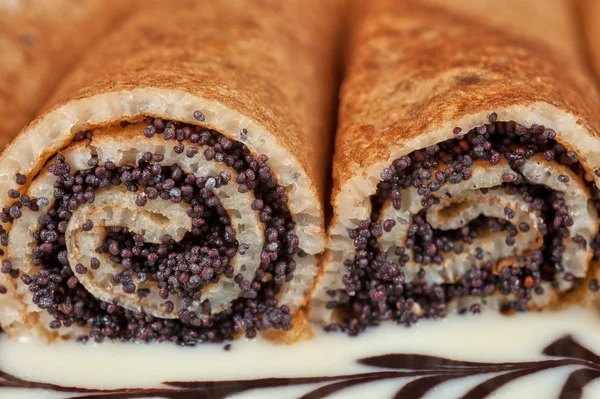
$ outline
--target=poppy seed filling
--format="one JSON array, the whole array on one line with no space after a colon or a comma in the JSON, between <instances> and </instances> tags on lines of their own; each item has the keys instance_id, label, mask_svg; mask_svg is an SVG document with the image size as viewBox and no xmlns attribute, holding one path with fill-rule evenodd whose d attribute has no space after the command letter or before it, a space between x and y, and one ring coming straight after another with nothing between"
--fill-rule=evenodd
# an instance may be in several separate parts
<instances>
[{"instance_id":1,"label":"poppy seed filling","mask_svg":"<svg viewBox=\"0 0 600 399\"><path fill-rule=\"evenodd\" d=\"M330 298L327 307L342 313L341 322L327 325L326 330L342 330L354 336L384 320L393 320L400 324L411 325L421 318L445 318L450 300L467 297L483 298L495 295L512 296L501 311L526 311L534 296L544 294L543 282L550 282L553 289L559 286L559 279L569 282L572 290L582 285L583 279L563 270L562 259L566 240L571 240L583 249L592 248L594 257L600 256L600 240L598 235L589 240L568 230L574 223L565 200L565 193L539 184L532 184L519 169L537 154L541 154L544 161L564 165L586 185L596 211L600 210L600 192L574 152L554 140L556 132L536 124L528 128L513 121L499 122L495 113L489 116L489 123L474 128L464 134L459 127L454 129L454 138L399 158L382 171L376 194L371 197L372 216L347 233L355 248L355 259L346 259L344 264L348 271L343 278L344 289L327 291ZM515 211L509 207L503 208L503 219L481 215L457 229L440 230L433 227L427 219L427 210L439 204L440 197L431 195L446 187L470 180L473 175L473 163L480 162L494 166L504 160L509 164L510 172L502 174L502 184L496 187L480 189L478 196L484 198L497 189L524 202L541 219L537 228L543 238L541 245L499 266L497 262L485 262L483 248L475 247L474 258L481 261L480 266L473 266L456 281L451 283L431 284L423 281L430 268L466 251L466 246L476 243L483 230L505 234L504 244L509 248L534 227L523 221L514 225ZM384 216L385 206L398 210L402 207L402 191L415 188L420 200L421 210L411 216L405 242L398 242L392 252L383 253L380 238L395 228L396 220ZM482 301L474 301L468 306L457 309L459 313L480 313ZM410 262L421 266L415 277L407 278L405 266ZM598 291L598 280L592 279L589 284L589 290ZM570 177L561 173L557 181L568 184Z\"/></svg>"},{"instance_id":2,"label":"poppy seed filling","mask_svg":"<svg viewBox=\"0 0 600 399\"><path fill-rule=\"evenodd\" d=\"M270 329L290 330L292 317L289 306L279 305L276 297L282 286L293 279L296 265L293 256L302 254L284 189L272 175L266 155L253 156L247 146L204 127L156 118L146 118L143 134L147 139L161 134L166 142L172 142L174 151L188 158L199 157L224 164L238 172L235 181L227 171L208 177L185 172L178 164L160 165L164 158L162 154L144 153L136 165L117 165L109 160L101 160L94 154L88 161L88 169L75 171L62 155L57 155L47 169L55 176L54 191L55 202L48 212L39 216L40 229L34 233L33 263L39 268L35 274L23 274L19 277L33 294L33 303L54 316L49 328L56 329L73 325L89 327L89 336L79 338L84 341L91 338L99 342L106 338L128 341L172 341L186 346L202 342L219 342L233 338L235 334L242 333L251 338L259 331ZM96 250L97 256L106 255L116 267L112 279L125 293L146 296L149 292L144 283L152 282L159 293L165 313L174 312L174 304L167 298L175 294L183 305L173 320L125 309L118 305L97 299L82 286L78 278L100 267L100 261L93 256L89 264L69 265L65 234L71 217L81 205L95 203L97 190L123 186L128 192L137 194L135 204L141 209L156 198L184 205L192 227L179 242L166 233L160 243L145 242L143 235L134 233L126 226L106 226L104 242ZM244 279L241 273L235 274L230 261L238 254L244 254L250 247L237 239L228 213L212 190L225 185L236 185L239 193L252 192L254 200L251 207L264 227L264 246L260 254L260 264L252 280ZM200 299L203 289L224 279L232 280L241 290L241 296L231 302L226 310L214 314L209 302L204 300L200 313L188 310L193 301ZM49 203L47 198L32 199L25 195L0 213L3 222L11 222L20 217L20 209L25 206L34 211ZM17 278L19 274L6 259L1 271ZM93 140L92 131L76 133L74 141ZM81 226L82 231L92 231L94 222L87 218ZM9 243L5 229L0 232L0 243L5 246ZM199 121L204 120L204 115L198 110L193 115ZM18 184L25 184L24 177L20 174L16 178ZM207 148L199 154L198 145ZM242 136L249 133L244 129Z\"/></svg>"}]
</instances>

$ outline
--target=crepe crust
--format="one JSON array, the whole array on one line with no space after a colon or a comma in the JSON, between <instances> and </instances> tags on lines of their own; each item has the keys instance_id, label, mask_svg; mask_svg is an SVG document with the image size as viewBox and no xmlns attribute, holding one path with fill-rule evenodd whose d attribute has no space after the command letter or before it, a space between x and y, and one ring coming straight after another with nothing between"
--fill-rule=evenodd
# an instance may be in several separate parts
<instances>
[{"instance_id":1,"label":"crepe crust","mask_svg":"<svg viewBox=\"0 0 600 399\"><path fill-rule=\"evenodd\" d=\"M587 47L587 54L589 58L590 66L596 74L596 78L597 83L600 83L600 25L598 21L600 17L600 2L593 0L574 0L578 7L579 14L582 25L582 31Z\"/></svg>"}]
</instances>

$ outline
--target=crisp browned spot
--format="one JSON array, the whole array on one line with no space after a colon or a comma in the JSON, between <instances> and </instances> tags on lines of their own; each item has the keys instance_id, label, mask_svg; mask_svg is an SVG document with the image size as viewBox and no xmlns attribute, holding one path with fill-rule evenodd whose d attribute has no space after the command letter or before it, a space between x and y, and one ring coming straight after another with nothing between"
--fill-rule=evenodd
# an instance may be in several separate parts
<instances>
[{"instance_id":1,"label":"crisp browned spot","mask_svg":"<svg viewBox=\"0 0 600 399\"><path fill-rule=\"evenodd\" d=\"M160 42L164 41L165 37L165 35L164 34L159 32L154 29L150 28L142 28L141 31L145 37L151 41L156 42Z\"/></svg>"},{"instance_id":2,"label":"crisp browned spot","mask_svg":"<svg viewBox=\"0 0 600 399\"><path fill-rule=\"evenodd\" d=\"M362 135L367 138L372 138L375 134L375 127L372 125L364 125L359 127L359 130Z\"/></svg>"},{"instance_id":3,"label":"crisp browned spot","mask_svg":"<svg viewBox=\"0 0 600 399\"><path fill-rule=\"evenodd\" d=\"M222 41L217 40L213 40L210 44L212 47L218 50L222 51L227 49L228 48L227 44Z\"/></svg>"},{"instance_id":4,"label":"crisp browned spot","mask_svg":"<svg viewBox=\"0 0 600 399\"><path fill-rule=\"evenodd\" d=\"M460 85L469 85L479 83L481 82L481 79L479 75L475 74L467 74L469 75L458 76L457 79L457 83Z\"/></svg>"},{"instance_id":5,"label":"crisp browned spot","mask_svg":"<svg viewBox=\"0 0 600 399\"><path fill-rule=\"evenodd\" d=\"M400 93L405 92L413 92L416 87L415 82L409 79L407 79L401 81L397 83L392 91L393 92L395 93L400 92Z\"/></svg>"},{"instance_id":6,"label":"crisp browned spot","mask_svg":"<svg viewBox=\"0 0 600 399\"><path fill-rule=\"evenodd\" d=\"M19 37L20 41L24 44L30 46L34 45L35 43L35 38L30 34L21 34Z\"/></svg>"}]
</instances>

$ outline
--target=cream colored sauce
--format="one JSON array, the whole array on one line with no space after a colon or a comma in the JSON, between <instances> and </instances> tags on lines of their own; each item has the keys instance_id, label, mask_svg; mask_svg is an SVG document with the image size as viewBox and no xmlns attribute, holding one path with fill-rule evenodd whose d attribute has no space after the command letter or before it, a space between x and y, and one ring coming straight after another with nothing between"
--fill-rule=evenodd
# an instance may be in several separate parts
<instances>
[{"instance_id":1,"label":"cream colored sauce","mask_svg":"<svg viewBox=\"0 0 600 399\"><path fill-rule=\"evenodd\" d=\"M571 334L582 344L596 353L600 353L600 310L572 308L559 312L519 314L509 317L490 312L481 315L451 316L444 320L422 321L416 326L407 328L388 323L356 338L348 337L342 334L328 334L315 327L315 339L290 346L275 345L263 340L233 342L231 351L225 351L222 345L202 345L192 348L183 348L168 344L137 345L112 342L93 344L64 343L51 345L22 341L10 341L4 334L0 339L0 368L4 371L27 380L48 382L60 385L108 389L129 387L136 388L160 387L160 381L248 379L275 377L302 377L349 374L379 370L357 364L356 360L363 357L389 353L421 353L461 360L496 362L514 362L547 359L541 352L546 346L564 335ZM497 391L493 398L556 398L568 375L576 367L568 366L521 378ZM408 379L395 379L352 387L338 393L330 398L391 397ZM457 397L492 375L484 375L458 379L441 385L424 398L428 399ZM295 398L321 385L312 384L275 389L248 391L233 398ZM0 389L0 398L60 398L68 395L48 391ZM591 382L584 391L584 398L600 397L600 382Z\"/></svg>"}]
</instances>

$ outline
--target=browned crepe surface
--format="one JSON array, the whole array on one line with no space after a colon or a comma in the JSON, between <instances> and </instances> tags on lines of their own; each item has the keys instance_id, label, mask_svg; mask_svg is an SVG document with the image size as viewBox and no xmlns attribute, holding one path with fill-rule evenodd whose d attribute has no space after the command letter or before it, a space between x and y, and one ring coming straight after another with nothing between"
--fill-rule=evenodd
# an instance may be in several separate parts
<instances>
[{"instance_id":1,"label":"browned crepe surface","mask_svg":"<svg viewBox=\"0 0 600 399\"><path fill-rule=\"evenodd\" d=\"M0 93L0 152L9 143L19 130L25 126L35 115L59 80L76 61L92 42L96 39L112 24L117 23L126 10L130 8L129 0L21 0L0 6Z\"/></svg>"},{"instance_id":2,"label":"browned crepe surface","mask_svg":"<svg viewBox=\"0 0 600 399\"><path fill-rule=\"evenodd\" d=\"M303 165L318 191L319 198L324 198L325 170L331 147L330 125L334 93L336 52L333 43L338 32L336 12L339 4L336 0L316 1L240 0L228 1L212 1L209 8L192 0L178 0L167 4L158 2L127 23L124 29L114 33L83 60L69 77L58 88L48 104L57 105L103 92L149 87L188 91L211 101L216 101L249 117L265 127ZM151 21L161 20L165 13L169 15L168 23L157 24ZM234 24L227 29L221 29L221 24ZM310 12L316 7L321 7L321 13Z\"/></svg>"},{"instance_id":3,"label":"browned crepe surface","mask_svg":"<svg viewBox=\"0 0 600 399\"><path fill-rule=\"evenodd\" d=\"M574 37L569 25L541 19L530 20L513 10L514 25L538 23L547 35L549 42L533 37L521 37L515 30L498 28L487 22L491 17L480 7L481 19L458 11L456 4L446 7L425 1L421 2L379 0L369 3L367 15L361 22L365 25L351 47L353 55L341 92L341 104L334 162L334 199L345 180L375 161L387 158L389 144L401 146L424 130L481 110L505 107L516 104L524 105L542 101L581 116L581 123L596 131L600 128L597 112L598 95L578 60L568 56L577 50L556 51L553 37ZM565 2L550 2L561 9L555 13L559 20L574 10Z\"/></svg>"},{"instance_id":4,"label":"browned crepe surface","mask_svg":"<svg viewBox=\"0 0 600 399\"><path fill-rule=\"evenodd\" d=\"M587 46L587 52L591 66L596 74L597 79L600 79L600 2L593 0L576 0L579 10L580 20L582 24L582 35Z\"/></svg>"}]
</instances>

